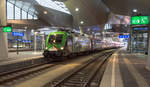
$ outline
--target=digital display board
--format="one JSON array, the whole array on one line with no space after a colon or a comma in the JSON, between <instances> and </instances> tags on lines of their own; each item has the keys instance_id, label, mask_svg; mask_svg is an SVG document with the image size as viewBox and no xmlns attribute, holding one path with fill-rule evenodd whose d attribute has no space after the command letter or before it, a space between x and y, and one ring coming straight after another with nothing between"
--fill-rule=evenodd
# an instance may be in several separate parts
<instances>
[{"instance_id":1,"label":"digital display board","mask_svg":"<svg viewBox=\"0 0 150 87\"><path fill-rule=\"evenodd\" d=\"M4 27L3 28L3 32L12 32L12 27L8 26Z\"/></svg>"},{"instance_id":2,"label":"digital display board","mask_svg":"<svg viewBox=\"0 0 150 87\"><path fill-rule=\"evenodd\" d=\"M21 42L27 43L31 43L31 40L24 40Z\"/></svg>"},{"instance_id":3,"label":"digital display board","mask_svg":"<svg viewBox=\"0 0 150 87\"><path fill-rule=\"evenodd\" d=\"M32 41L31 40L27 40L19 39L14 39L17 41L25 43L31 43Z\"/></svg>"},{"instance_id":4,"label":"digital display board","mask_svg":"<svg viewBox=\"0 0 150 87\"><path fill-rule=\"evenodd\" d=\"M16 32L12 32L12 35L15 36L22 36L23 38L24 34L25 33Z\"/></svg>"},{"instance_id":5,"label":"digital display board","mask_svg":"<svg viewBox=\"0 0 150 87\"><path fill-rule=\"evenodd\" d=\"M137 30L143 30L147 31L148 29L148 27L136 27L132 29Z\"/></svg>"},{"instance_id":6,"label":"digital display board","mask_svg":"<svg viewBox=\"0 0 150 87\"><path fill-rule=\"evenodd\" d=\"M149 24L149 16L131 16L131 25L140 25Z\"/></svg>"}]
</instances>

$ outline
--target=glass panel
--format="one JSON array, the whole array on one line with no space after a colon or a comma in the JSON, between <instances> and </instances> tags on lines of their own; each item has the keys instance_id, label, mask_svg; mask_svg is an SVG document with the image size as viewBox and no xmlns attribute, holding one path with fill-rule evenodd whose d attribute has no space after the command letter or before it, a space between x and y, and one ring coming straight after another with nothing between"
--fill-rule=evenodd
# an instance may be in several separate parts
<instances>
[{"instance_id":1,"label":"glass panel","mask_svg":"<svg viewBox=\"0 0 150 87\"><path fill-rule=\"evenodd\" d=\"M24 9L27 13L28 11L28 10L31 5L30 3L26 3L24 2L23 8L21 9Z\"/></svg>"},{"instance_id":2,"label":"glass panel","mask_svg":"<svg viewBox=\"0 0 150 87\"><path fill-rule=\"evenodd\" d=\"M55 41L55 36L54 35L50 35L49 40L50 45L52 42L53 44L54 39Z\"/></svg>"},{"instance_id":3,"label":"glass panel","mask_svg":"<svg viewBox=\"0 0 150 87\"><path fill-rule=\"evenodd\" d=\"M23 1L16 1L16 4L15 5L20 8L22 8L23 4Z\"/></svg>"},{"instance_id":4,"label":"glass panel","mask_svg":"<svg viewBox=\"0 0 150 87\"><path fill-rule=\"evenodd\" d=\"M16 4L15 5L20 8L21 8L25 11L32 15L34 15L34 12L35 10L32 4L32 3L25 2L21 1L16 1Z\"/></svg>"},{"instance_id":5,"label":"glass panel","mask_svg":"<svg viewBox=\"0 0 150 87\"><path fill-rule=\"evenodd\" d=\"M27 12L26 12L22 10L22 19L27 19Z\"/></svg>"},{"instance_id":6,"label":"glass panel","mask_svg":"<svg viewBox=\"0 0 150 87\"><path fill-rule=\"evenodd\" d=\"M56 37L56 43L59 44L62 42L63 35L59 34L61 35L58 34Z\"/></svg>"},{"instance_id":7,"label":"glass panel","mask_svg":"<svg viewBox=\"0 0 150 87\"><path fill-rule=\"evenodd\" d=\"M8 2L10 2L12 4L16 3L15 2L15 0L8 0Z\"/></svg>"},{"instance_id":8,"label":"glass panel","mask_svg":"<svg viewBox=\"0 0 150 87\"><path fill-rule=\"evenodd\" d=\"M19 8L15 6L15 19L20 19L20 8Z\"/></svg>"},{"instance_id":9,"label":"glass panel","mask_svg":"<svg viewBox=\"0 0 150 87\"><path fill-rule=\"evenodd\" d=\"M28 15L28 19L33 19L33 16L29 14Z\"/></svg>"},{"instance_id":10,"label":"glass panel","mask_svg":"<svg viewBox=\"0 0 150 87\"><path fill-rule=\"evenodd\" d=\"M34 14L38 14L38 12L36 11L34 11Z\"/></svg>"},{"instance_id":11,"label":"glass panel","mask_svg":"<svg viewBox=\"0 0 150 87\"><path fill-rule=\"evenodd\" d=\"M7 3L7 19L13 19L14 16L13 11L13 4L9 3L8 1Z\"/></svg>"},{"instance_id":12,"label":"glass panel","mask_svg":"<svg viewBox=\"0 0 150 87\"><path fill-rule=\"evenodd\" d=\"M50 35L49 39L49 43L52 44L53 43L60 44L62 41L63 35L62 34L59 34L55 35Z\"/></svg>"},{"instance_id":13,"label":"glass panel","mask_svg":"<svg viewBox=\"0 0 150 87\"><path fill-rule=\"evenodd\" d=\"M34 15L34 19L38 19L36 15Z\"/></svg>"},{"instance_id":14,"label":"glass panel","mask_svg":"<svg viewBox=\"0 0 150 87\"><path fill-rule=\"evenodd\" d=\"M28 12L30 15L34 15L34 12L33 12L29 10Z\"/></svg>"},{"instance_id":15,"label":"glass panel","mask_svg":"<svg viewBox=\"0 0 150 87\"><path fill-rule=\"evenodd\" d=\"M66 10L67 9L63 2L59 2L50 0L36 0L40 5L53 9L66 13L70 14L70 12ZM62 7L63 7L63 8L62 9ZM64 9L64 8L65 8L66 9Z\"/></svg>"},{"instance_id":16,"label":"glass panel","mask_svg":"<svg viewBox=\"0 0 150 87\"><path fill-rule=\"evenodd\" d=\"M34 11L35 11L33 7L30 8L28 13L31 13L29 14L34 15Z\"/></svg>"}]
</instances>

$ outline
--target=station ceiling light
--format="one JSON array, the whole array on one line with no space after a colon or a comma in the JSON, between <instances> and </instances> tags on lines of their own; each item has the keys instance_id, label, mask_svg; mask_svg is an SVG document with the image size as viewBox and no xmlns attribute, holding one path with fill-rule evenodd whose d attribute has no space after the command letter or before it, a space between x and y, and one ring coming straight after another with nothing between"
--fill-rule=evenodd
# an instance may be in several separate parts
<instances>
[{"instance_id":1,"label":"station ceiling light","mask_svg":"<svg viewBox=\"0 0 150 87\"><path fill-rule=\"evenodd\" d=\"M135 12L139 11L137 9L133 9L133 12L137 13Z\"/></svg>"},{"instance_id":2,"label":"station ceiling light","mask_svg":"<svg viewBox=\"0 0 150 87\"><path fill-rule=\"evenodd\" d=\"M80 24L84 24L84 21L81 21Z\"/></svg>"},{"instance_id":3,"label":"station ceiling light","mask_svg":"<svg viewBox=\"0 0 150 87\"><path fill-rule=\"evenodd\" d=\"M31 32L34 33L34 30L32 28Z\"/></svg>"},{"instance_id":4,"label":"station ceiling light","mask_svg":"<svg viewBox=\"0 0 150 87\"><path fill-rule=\"evenodd\" d=\"M79 8L75 8L75 11L78 12L79 10Z\"/></svg>"},{"instance_id":5,"label":"station ceiling light","mask_svg":"<svg viewBox=\"0 0 150 87\"><path fill-rule=\"evenodd\" d=\"M34 32L35 35L39 33L38 32Z\"/></svg>"},{"instance_id":6,"label":"station ceiling light","mask_svg":"<svg viewBox=\"0 0 150 87\"><path fill-rule=\"evenodd\" d=\"M47 14L47 11L42 12L45 14Z\"/></svg>"},{"instance_id":7,"label":"station ceiling light","mask_svg":"<svg viewBox=\"0 0 150 87\"><path fill-rule=\"evenodd\" d=\"M26 29L29 27L24 27Z\"/></svg>"}]
</instances>

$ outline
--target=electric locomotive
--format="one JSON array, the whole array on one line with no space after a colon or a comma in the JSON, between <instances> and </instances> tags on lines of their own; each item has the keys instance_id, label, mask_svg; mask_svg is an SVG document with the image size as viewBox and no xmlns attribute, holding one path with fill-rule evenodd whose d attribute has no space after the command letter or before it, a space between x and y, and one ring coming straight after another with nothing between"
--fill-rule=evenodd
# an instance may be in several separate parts
<instances>
[{"instance_id":1,"label":"electric locomotive","mask_svg":"<svg viewBox=\"0 0 150 87\"><path fill-rule=\"evenodd\" d=\"M64 31L56 31L58 32L53 32L48 35L46 42L46 48L43 54L44 56L44 57L48 58L63 57L61 56L66 57L70 55L84 52L87 52L91 50L91 39L88 37L86 37L82 35L75 33L68 32Z\"/></svg>"}]
</instances>

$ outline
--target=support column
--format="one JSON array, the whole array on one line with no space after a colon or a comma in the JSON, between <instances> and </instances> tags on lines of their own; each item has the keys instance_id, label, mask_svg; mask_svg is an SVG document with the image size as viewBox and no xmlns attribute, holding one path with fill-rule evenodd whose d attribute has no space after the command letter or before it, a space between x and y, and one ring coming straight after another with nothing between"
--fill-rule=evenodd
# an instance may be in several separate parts
<instances>
[{"instance_id":1,"label":"support column","mask_svg":"<svg viewBox=\"0 0 150 87\"><path fill-rule=\"evenodd\" d=\"M8 44L7 37L7 33L5 33L2 31L2 27L0 27L0 59L4 58L8 58ZM0 26L6 26L6 0L0 0L0 12L1 10L0 17Z\"/></svg>"},{"instance_id":2,"label":"support column","mask_svg":"<svg viewBox=\"0 0 150 87\"><path fill-rule=\"evenodd\" d=\"M130 41L131 38L128 39L127 51L130 51L131 47L131 39Z\"/></svg>"},{"instance_id":3,"label":"support column","mask_svg":"<svg viewBox=\"0 0 150 87\"><path fill-rule=\"evenodd\" d=\"M44 35L42 35L42 50L46 49L45 48L45 42Z\"/></svg>"},{"instance_id":4,"label":"support column","mask_svg":"<svg viewBox=\"0 0 150 87\"><path fill-rule=\"evenodd\" d=\"M25 40L31 40L31 29L26 29L25 34ZM28 43L28 47L31 48L31 43Z\"/></svg>"},{"instance_id":5,"label":"support column","mask_svg":"<svg viewBox=\"0 0 150 87\"><path fill-rule=\"evenodd\" d=\"M148 51L147 62L146 67L149 71L150 69L150 33L149 31L148 38Z\"/></svg>"},{"instance_id":6,"label":"support column","mask_svg":"<svg viewBox=\"0 0 150 87\"><path fill-rule=\"evenodd\" d=\"M34 52L36 52L37 48L37 39L36 41L37 37L36 39L37 35L37 32L34 32Z\"/></svg>"},{"instance_id":7,"label":"support column","mask_svg":"<svg viewBox=\"0 0 150 87\"><path fill-rule=\"evenodd\" d=\"M132 54L133 48L132 47L133 43L132 45L133 41L132 43L133 40L132 39L133 35L132 30L132 26L130 29L130 40L129 38L130 42L129 46L130 48L129 49Z\"/></svg>"},{"instance_id":8,"label":"support column","mask_svg":"<svg viewBox=\"0 0 150 87\"><path fill-rule=\"evenodd\" d=\"M101 36L101 40L103 40L104 36L103 32L100 32Z\"/></svg>"},{"instance_id":9,"label":"support column","mask_svg":"<svg viewBox=\"0 0 150 87\"><path fill-rule=\"evenodd\" d=\"M26 29L26 34L25 32L26 36L26 40L31 40L31 29Z\"/></svg>"},{"instance_id":10,"label":"support column","mask_svg":"<svg viewBox=\"0 0 150 87\"><path fill-rule=\"evenodd\" d=\"M100 29L100 31L99 31L101 35L101 40L105 39L104 38L104 34L105 30L104 31L105 24L101 24L103 25L98 25Z\"/></svg>"},{"instance_id":11,"label":"support column","mask_svg":"<svg viewBox=\"0 0 150 87\"><path fill-rule=\"evenodd\" d=\"M83 28L80 26L79 25L80 33L80 34L84 34Z\"/></svg>"}]
</instances>

